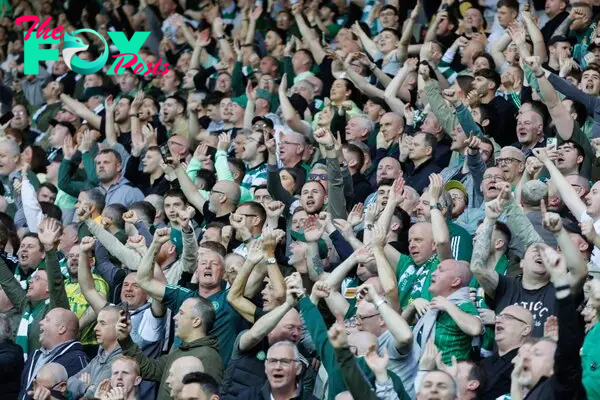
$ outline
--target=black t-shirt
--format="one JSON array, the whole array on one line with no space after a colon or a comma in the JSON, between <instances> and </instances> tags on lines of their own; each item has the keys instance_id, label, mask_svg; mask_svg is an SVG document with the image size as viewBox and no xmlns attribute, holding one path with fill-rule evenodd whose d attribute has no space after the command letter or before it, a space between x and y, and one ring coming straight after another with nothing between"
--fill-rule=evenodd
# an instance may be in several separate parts
<instances>
[{"instance_id":1,"label":"black t-shirt","mask_svg":"<svg viewBox=\"0 0 600 400\"><path fill-rule=\"evenodd\" d=\"M131 132L122 132L118 135L117 140L117 142L124 146L124 147L127 151L127 152L131 153L132 145L132 143ZM101 119L100 132L105 135L106 135L106 117L102 115Z\"/></svg>"},{"instance_id":2,"label":"black t-shirt","mask_svg":"<svg viewBox=\"0 0 600 400\"><path fill-rule=\"evenodd\" d=\"M533 315L534 323L532 334L533 337L542 337L544 333L544 325L548 317L552 315L556 315L556 299L554 286L550 283L541 288L533 290L528 290L523 288L520 278L510 278L500 275L498 285L495 292L495 298L491 299L486 295L485 300L487 305L498 314L506 307L512 305L518 305L530 311Z\"/></svg>"}]
</instances>

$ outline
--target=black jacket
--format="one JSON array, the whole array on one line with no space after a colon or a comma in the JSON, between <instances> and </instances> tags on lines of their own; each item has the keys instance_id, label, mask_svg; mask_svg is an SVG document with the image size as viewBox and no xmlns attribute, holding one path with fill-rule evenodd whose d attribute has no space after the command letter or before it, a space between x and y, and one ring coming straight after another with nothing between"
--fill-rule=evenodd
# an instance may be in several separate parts
<instances>
[{"instance_id":1,"label":"black jacket","mask_svg":"<svg viewBox=\"0 0 600 400\"><path fill-rule=\"evenodd\" d=\"M0 392L2 395L2 399L11 400L16 400L18 397L20 386L20 377L24 367L23 354L21 347L10 341L0 344Z\"/></svg>"},{"instance_id":2,"label":"black jacket","mask_svg":"<svg viewBox=\"0 0 600 400\"><path fill-rule=\"evenodd\" d=\"M260 386L256 386L249 389L243 392L236 397L235 400L271 400L271 392L268 380L264 385ZM299 385L300 391L295 397L290 398L290 400L298 400L302 399L302 385Z\"/></svg>"},{"instance_id":3,"label":"black jacket","mask_svg":"<svg viewBox=\"0 0 600 400\"><path fill-rule=\"evenodd\" d=\"M582 383L582 365L580 351L584 337L584 331L581 325L573 298L569 295L566 299L556 299L556 306L559 329L557 346L554 358L554 374L550 377L544 377L537 383L523 400L560 400L565 399L574 400L585 399L586 395Z\"/></svg>"},{"instance_id":4,"label":"black jacket","mask_svg":"<svg viewBox=\"0 0 600 400\"><path fill-rule=\"evenodd\" d=\"M50 363L57 363L65 367L68 375L70 377L76 374L85 367L89 363L89 359L81 343L77 341L72 340L59 345L50 351L50 357L44 361L44 365ZM21 376L21 391L19 394L19 400L30 399L27 392L34 378L34 367L44 352L42 349L38 349L28 358Z\"/></svg>"}]
</instances>

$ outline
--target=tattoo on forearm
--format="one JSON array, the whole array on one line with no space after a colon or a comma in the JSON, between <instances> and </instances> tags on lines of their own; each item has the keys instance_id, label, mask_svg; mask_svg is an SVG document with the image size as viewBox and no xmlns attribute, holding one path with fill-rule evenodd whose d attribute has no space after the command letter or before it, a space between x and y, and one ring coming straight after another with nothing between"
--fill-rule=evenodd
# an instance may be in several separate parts
<instances>
[{"instance_id":1,"label":"tattoo on forearm","mask_svg":"<svg viewBox=\"0 0 600 400\"><path fill-rule=\"evenodd\" d=\"M487 221L484 221L483 231L479 234L475 243L472 255L471 264L474 267L485 267L489 258L490 253L490 249L494 224Z\"/></svg>"},{"instance_id":2,"label":"tattoo on forearm","mask_svg":"<svg viewBox=\"0 0 600 400\"><path fill-rule=\"evenodd\" d=\"M319 255L317 254L312 256L313 267L316 273L320 276L324 271L324 267Z\"/></svg>"}]
</instances>

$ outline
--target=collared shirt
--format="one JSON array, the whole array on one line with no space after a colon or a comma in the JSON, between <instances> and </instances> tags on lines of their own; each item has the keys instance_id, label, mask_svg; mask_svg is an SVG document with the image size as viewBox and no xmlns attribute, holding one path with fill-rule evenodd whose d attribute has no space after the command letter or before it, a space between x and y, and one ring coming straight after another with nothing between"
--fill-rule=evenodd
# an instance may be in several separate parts
<instances>
[{"instance_id":1,"label":"collared shirt","mask_svg":"<svg viewBox=\"0 0 600 400\"><path fill-rule=\"evenodd\" d=\"M432 157L415 168L413 161L406 162L403 167L406 185L413 187L419 194L422 194L423 190L427 187L429 182L428 177L433 173L439 173L442 169L436 164L434 159Z\"/></svg>"},{"instance_id":2,"label":"collared shirt","mask_svg":"<svg viewBox=\"0 0 600 400\"><path fill-rule=\"evenodd\" d=\"M429 288L431 281L431 275L437 268L440 262L436 254L430 257L425 263L420 266L416 265L411 257L401 253L396 269L396 276L398 284L398 295L401 307L404 308L411 303L417 298L423 298L427 300L431 300L431 296L429 292Z\"/></svg>"}]
</instances>

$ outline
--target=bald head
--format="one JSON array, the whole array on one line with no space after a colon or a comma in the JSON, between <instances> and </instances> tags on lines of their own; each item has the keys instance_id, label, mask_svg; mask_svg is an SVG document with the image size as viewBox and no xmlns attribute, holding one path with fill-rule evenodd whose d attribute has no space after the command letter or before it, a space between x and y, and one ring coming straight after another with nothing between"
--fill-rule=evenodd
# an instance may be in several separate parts
<instances>
[{"instance_id":1,"label":"bald head","mask_svg":"<svg viewBox=\"0 0 600 400\"><path fill-rule=\"evenodd\" d=\"M76 315L69 310L62 308L54 308L48 312L44 319L40 323L40 332L39 341L43 348L50 349L57 345L77 338L79 333L79 321Z\"/></svg>"},{"instance_id":2,"label":"bald head","mask_svg":"<svg viewBox=\"0 0 600 400\"><path fill-rule=\"evenodd\" d=\"M357 356L365 355L368 351L371 346L373 345L377 346L377 336L370 332L364 331L353 331L348 335L347 341L349 346L356 346Z\"/></svg>"},{"instance_id":3,"label":"bald head","mask_svg":"<svg viewBox=\"0 0 600 400\"><path fill-rule=\"evenodd\" d=\"M512 305L504 308L503 313L505 312L509 313L514 316L525 322L530 326L533 326L533 316L531 312L523 307L516 305Z\"/></svg>"},{"instance_id":4,"label":"bald head","mask_svg":"<svg viewBox=\"0 0 600 400\"><path fill-rule=\"evenodd\" d=\"M222 180L216 183L213 188L213 191L219 191L224 193L227 199L225 204L235 207L239 203L240 199L240 190L239 185L232 181Z\"/></svg>"},{"instance_id":5,"label":"bald head","mask_svg":"<svg viewBox=\"0 0 600 400\"><path fill-rule=\"evenodd\" d=\"M205 370L202 362L199 358L192 356L185 356L177 359L172 364L170 369L180 371L180 375L184 376L189 373L196 372L204 372Z\"/></svg>"},{"instance_id":6,"label":"bald head","mask_svg":"<svg viewBox=\"0 0 600 400\"><path fill-rule=\"evenodd\" d=\"M37 380L50 384L50 387L54 386L62 382L66 383L68 379L68 375L65 367L60 364L56 363L48 363L41 367L36 376Z\"/></svg>"}]
</instances>

